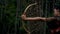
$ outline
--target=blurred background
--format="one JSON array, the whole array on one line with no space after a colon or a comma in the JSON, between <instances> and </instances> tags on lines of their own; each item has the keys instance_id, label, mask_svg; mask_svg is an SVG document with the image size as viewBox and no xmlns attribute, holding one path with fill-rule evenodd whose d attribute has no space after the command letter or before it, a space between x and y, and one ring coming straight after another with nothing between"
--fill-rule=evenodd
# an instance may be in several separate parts
<instances>
[{"instance_id":1,"label":"blurred background","mask_svg":"<svg viewBox=\"0 0 60 34\"><path fill-rule=\"evenodd\" d=\"M27 32L25 31L25 29L23 28L23 26L22 26L22 20L21 20L21 17L20 17L24 11L27 6L33 3L35 3L36 0L0 0L0 32L1 34L27 34ZM47 14L49 14L49 15L46 16L52 16L52 11L54 11L52 9L54 1L57 1L58 2L59 0L40 0L43 1L43 11L45 13L45 10L47 10ZM48 11L50 11L48 12ZM46 4L47 4L47 5ZM47 7L47 8L46 7ZM45 8L46 8L46 9ZM50 14L51 13L51 14ZM44 15L44 14L43 15Z\"/></svg>"}]
</instances>

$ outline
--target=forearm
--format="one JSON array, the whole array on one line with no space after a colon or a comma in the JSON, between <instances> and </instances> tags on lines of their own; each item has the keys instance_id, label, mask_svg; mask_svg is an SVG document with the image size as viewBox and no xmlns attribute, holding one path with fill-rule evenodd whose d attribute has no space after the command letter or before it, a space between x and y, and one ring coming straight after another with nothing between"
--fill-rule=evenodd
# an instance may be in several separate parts
<instances>
[{"instance_id":1,"label":"forearm","mask_svg":"<svg viewBox=\"0 0 60 34\"><path fill-rule=\"evenodd\" d=\"M26 17L22 20L28 20L33 21L37 20L42 21L50 21L54 20L54 18L50 18L38 17Z\"/></svg>"},{"instance_id":2,"label":"forearm","mask_svg":"<svg viewBox=\"0 0 60 34\"><path fill-rule=\"evenodd\" d=\"M23 14L21 17L23 20L37 20L48 21L54 20L56 18L52 17L47 18L41 17L25 17L27 16Z\"/></svg>"},{"instance_id":3,"label":"forearm","mask_svg":"<svg viewBox=\"0 0 60 34\"><path fill-rule=\"evenodd\" d=\"M26 15L23 15L20 17L24 20L45 20L45 18L39 17L26 17Z\"/></svg>"},{"instance_id":4,"label":"forearm","mask_svg":"<svg viewBox=\"0 0 60 34\"><path fill-rule=\"evenodd\" d=\"M40 17L27 17L23 20L33 20L31 21L37 20L41 20Z\"/></svg>"}]
</instances>

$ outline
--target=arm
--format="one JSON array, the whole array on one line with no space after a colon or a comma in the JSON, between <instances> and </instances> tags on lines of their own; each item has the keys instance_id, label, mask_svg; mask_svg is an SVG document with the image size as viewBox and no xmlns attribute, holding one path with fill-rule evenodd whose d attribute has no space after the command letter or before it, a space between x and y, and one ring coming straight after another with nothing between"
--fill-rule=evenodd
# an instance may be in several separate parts
<instances>
[{"instance_id":1,"label":"arm","mask_svg":"<svg viewBox=\"0 0 60 34\"><path fill-rule=\"evenodd\" d=\"M26 17L26 15L22 15L21 18L24 20L40 20L40 17Z\"/></svg>"},{"instance_id":2,"label":"arm","mask_svg":"<svg viewBox=\"0 0 60 34\"><path fill-rule=\"evenodd\" d=\"M27 7L24 11L24 12L21 17L23 20L39 20L39 17L33 17L35 18L27 17L26 16L26 12L28 9L30 7L37 4L38 3L33 3L35 4L31 4L28 6Z\"/></svg>"},{"instance_id":3,"label":"arm","mask_svg":"<svg viewBox=\"0 0 60 34\"><path fill-rule=\"evenodd\" d=\"M46 18L42 17L26 17L26 15L24 14L20 17L24 20L38 20L49 21L56 19L53 17Z\"/></svg>"},{"instance_id":4,"label":"arm","mask_svg":"<svg viewBox=\"0 0 60 34\"><path fill-rule=\"evenodd\" d=\"M54 17L49 17L44 20L49 21L56 20L56 18Z\"/></svg>"},{"instance_id":5,"label":"arm","mask_svg":"<svg viewBox=\"0 0 60 34\"><path fill-rule=\"evenodd\" d=\"M26 12L28 8L32 6L38 4L36 3L29 5L25 10L21 17L23 20L38 20L49 21L55 19L51 17L50 18L38 17L26 17Z\"/></svg>"}]
</instances>

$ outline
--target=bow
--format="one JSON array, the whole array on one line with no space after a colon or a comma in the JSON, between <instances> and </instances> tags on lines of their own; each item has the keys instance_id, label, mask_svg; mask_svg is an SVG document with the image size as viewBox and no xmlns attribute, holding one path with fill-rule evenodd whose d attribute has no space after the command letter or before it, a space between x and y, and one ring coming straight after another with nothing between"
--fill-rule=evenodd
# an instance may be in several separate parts
<instances>
[{"instance_id":1,"label":"bow","mask_svg":"<svg viewBox=\"0 0 60 34\"><path fill-rule=\"evenodd\" d=\"M24 11L23 15L24 14L26 14L26 13L29 8L30 7L36 5L38 3L34 3L29 5L28 5ZM26 29L24 21L22 19L22 25L25 30L28 34L30 34L30 32Z\"/></svg>"}]
</instances>

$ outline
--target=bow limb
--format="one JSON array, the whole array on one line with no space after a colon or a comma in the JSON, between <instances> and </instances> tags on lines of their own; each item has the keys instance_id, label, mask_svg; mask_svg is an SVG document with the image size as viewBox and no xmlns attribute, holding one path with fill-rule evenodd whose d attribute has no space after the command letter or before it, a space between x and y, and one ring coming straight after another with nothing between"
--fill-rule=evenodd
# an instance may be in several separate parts
<instances>
[{"instance_id":1,"label":"bow limb","mask_svg":"<svg viewBox=\"0 0 60 34\"><path fill-rule=\"evenodd\" d=\"M33 3L35 4L29 4L31 5L27 6L26 10L25 8L23 15L24 13L24 16L29 8L30 7L37 4L38 3Z\"/></svg>"},{"instance_id":2,"label":"bow limb","mask_svg":"<svg viewBox=\"0 0 60 34\"><path fill-rule=\"evenodd\" d=\"M31 4L28 6L27 7L24 11L23 15L26 15L26 13L29 8L30 7L37 4L38 3L33 3L35 4ZM22 25L26 32L29 33L31 33L26 29L24 21L22 19Z\"/></svg>"}]
</instances>

